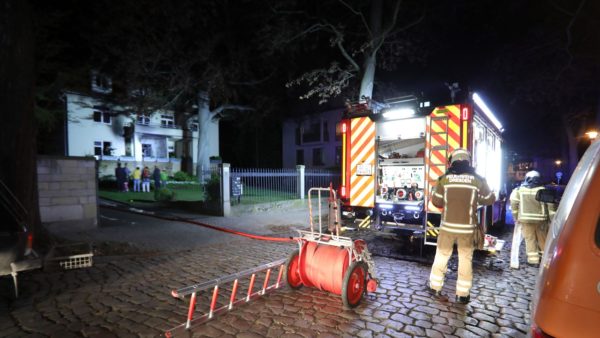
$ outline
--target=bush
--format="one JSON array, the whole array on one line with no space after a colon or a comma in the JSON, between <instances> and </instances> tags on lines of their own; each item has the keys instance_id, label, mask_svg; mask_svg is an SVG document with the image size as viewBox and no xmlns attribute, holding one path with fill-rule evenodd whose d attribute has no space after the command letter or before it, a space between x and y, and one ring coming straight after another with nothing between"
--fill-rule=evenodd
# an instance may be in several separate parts
<instances>
[{"instance_id":1,"label":"bush","mask_svg":"<svg viewBox=\"0 0 600 338\"><path fill-rule=\"evenodd\" d=\"M164 187L157 189L154 192L154 197L156 201L162 201L160 202L167 201L171 201L173 200L175 196L175 192L168 188Z\"/></svg>"},{"instance_id":2,"label":"bush","mask_svg":"<svg viewBox=\"0 0 600 338\"><path fill-rule=\"evenodd\" d=\"M220 178L217 174L212 174L210 179L206 181L205 185L205 189L207 200L212 201L219 201L220 199Z\"/></svg>"},{"instance_id":3,"label":"bush","mask_svg":"<svg viewBox=\"0 0 600 338\"><path fill-rule=\"evenodd\" d=\"M179 171L175 173L173 178L174 178L175 181L191 181L192 179L192 177L187 173L183 171Z\"/></svg>"},{"instance_id":4,"label":"bush","mask_svg":"<svg viewBox=\"0 0 600 338\"><path fill-rule=\"evenodd\" d=\"M104 175L99 178L98 186L99 188L100 189L106 190L117 189L116 178L114 175Z\"/></svg>"}]
</instances>

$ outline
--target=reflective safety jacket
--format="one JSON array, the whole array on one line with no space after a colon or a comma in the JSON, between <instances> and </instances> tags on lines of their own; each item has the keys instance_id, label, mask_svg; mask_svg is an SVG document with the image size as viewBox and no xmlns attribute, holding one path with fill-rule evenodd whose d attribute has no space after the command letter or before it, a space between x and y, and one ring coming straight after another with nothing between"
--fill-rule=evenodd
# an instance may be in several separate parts
<instances>
[{"instance_id":1,"label":"reflective safety jacket","mask_svg":"<svg viewBox=\"0 0 600 338\"><path fill-rule=\"evenodd\" d=\"M485 179L474 173L467 172L465 173L447 173L439 178L432 197L432 202L436 207L443 208L442 218L440 228L446 231L457 234L472 234L474 229L477 225L477 210L478 204L487 205L491 205L495 200L495 195L490 189Z\"/></svg>"},{"instance_id":2,"label":"reflective safety jacket","mask_svg":"<svg viewBox=\"0 0 600 338\"><path fill-rule=\"evenodd\" d=\"M549 220L551 215L554 211L554 205L549 206L545 203L537 201L535 197L538 191L544 189L544 186L537 186L533 187L521 186L512 191L510 198L510 202L512 211L513 219L516 221L527 223L541 223Z\"/></svg>"}]
</instances>

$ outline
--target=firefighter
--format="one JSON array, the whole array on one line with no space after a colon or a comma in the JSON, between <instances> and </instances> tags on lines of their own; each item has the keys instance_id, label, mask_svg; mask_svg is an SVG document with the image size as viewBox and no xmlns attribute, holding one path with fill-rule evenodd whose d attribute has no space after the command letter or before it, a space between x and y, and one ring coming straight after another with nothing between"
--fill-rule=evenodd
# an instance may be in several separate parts
<instances>
[{"instance_id":1,"label":"firefighter","mask_svg":"<svg viewBox=\"0 0 600 338\"><path fill-rule=\"evenodd\" d=\"M475 237L474 233L477 226L477 210L478 204L489 205L495 201L495 195L490 189L485 179L476 174L474 169L471 165L471 155L467 150L459 148L452 152L449 159L451 165L446 173L439 178L432 197L432 202L436 207L443 208L435 258L431 271L429 283L430 291L437 300L447 301L448 297L441 292L444 282L448 261L453 252L453 247L456 242L458 253L458 276L456 286L456 302L464 304L470 302L470 290L472 286L472 261Z\"/></svg>"},{"instance_id":2,"label":"firefighter","mask_svg":"<svg viewBox=\"0 0 600 338\"><path fill-rule=\"evenodd\" d=\"M515 228L519 223L526 244L527 260L527 264L535 266L539 265L540 259L540 253L543 251L548 228L548 222L554 210L554 205L548 205L535 199L537 192L544 189L539 172L532 170L527 173L522 184L511 193L510 200L513 218L515 221ZM517 247L512 249L520 250Z\"/></svg>"}]
</instances>

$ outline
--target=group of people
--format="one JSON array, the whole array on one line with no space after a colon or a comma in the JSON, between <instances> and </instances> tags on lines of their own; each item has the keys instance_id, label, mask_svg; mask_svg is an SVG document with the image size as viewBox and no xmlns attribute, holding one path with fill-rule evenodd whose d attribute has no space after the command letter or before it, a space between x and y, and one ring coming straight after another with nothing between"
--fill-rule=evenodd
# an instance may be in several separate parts
<instances>
[{"instance_id":1,"label":"group of people","mask_svg":"<svg viewBox=\"0 0 600 338\"><path fill-rule=\"evenodd\" d=\"M470 300L470 291L472 287L472 259L476 243L482 240L483 232L479 227L477 219L477 205L491 205L495 200L495 195L490 189L485 179L475 173L475 169L471 165L471 153L465 149L456 149L451 154L449 160L450 166L446 173L439 178L433 192L431 201L437 208L443 208L442 212L436 252L429 279L429 291L435 299L448 302L448 297L442 292L449 259L453 252L454 244L457 244L458 258L458 273L456 285L456 303L467 304ZM553 216L554 206L537 201L535 197L538 191L543 188L539 172L532 171L527 174L524 183L510 194L510 200L515 226L512 251L516 254L516 265L511 259L511 267L518 268L518 254L521 232L525 238L528 264L535 266L539 264L541 252L544 248L549 219Z\"/></svg>"},{"instance_id":2,"label":"group of people","mask_svg":"<svg viewBox=\"0 0 600 338\"><path fill-rule=\"evenodd\" d=\"M129 192L129 180L132 179L133 183L133 192L150 192L150 184L151 180L154 180L154 189L157 190L162 186L166 186L167 174L165 170L161 170L158 166L155 166L153 172L151 173L147 165L142 170L138 165L133 172L130 171L126 163L122 167L120 161L115 169L115 174L118 191L125 192Z\"/></svg>"}]
</instances>

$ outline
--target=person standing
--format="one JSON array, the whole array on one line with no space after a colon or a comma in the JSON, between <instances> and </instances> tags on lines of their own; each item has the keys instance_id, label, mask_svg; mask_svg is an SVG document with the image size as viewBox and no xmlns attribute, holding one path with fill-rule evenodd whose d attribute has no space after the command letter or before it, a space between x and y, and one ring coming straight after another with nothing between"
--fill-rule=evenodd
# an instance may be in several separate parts
<instances>
[{"instance_id":1,"label":"person standing","mask_svg":"<svg viewBox=\"0 0 600 338\"><path fill-rule=\"evenodd\" d=\"M442 293L448 261L453 252L453 247L456 242L458 253L458 276L456 286L456 302L464 304L470 302L470 290L472 286L472 260L474 248L474 231L477 226L477 204L490 205L495 201L495 195L490 189L485 179L476 174L474 169L471 165L471 154L465 149L459 148L452 152L449 160L451 165L446 173L439 178L434 190L431 201L436 207L443 208L440 226L440 232L438 236L436 253L429 280L430 291L437 300L447 301L448 297Z\"/></svg>"},{"instance_id":2,"label":"person standing","mask_svg":"<svg viewBox=\"0 0 600 338\"><path fill-rule=\"evenodd\" d=\"M123 168L121 167L121 163L119 162L118 161L117 166L115 169L115 175L117 187L118 191L122 191L124 190L124 186L123 185L125 181L125 172Z\"/></svg>"},{"instance_id":3,"label":"person standing","mask_svg":"<svg viewBox=\"0 0 600 338\"><path fill-rule=\"evenodd\" d=\"M134 192L140 192L140 187L142 172L139 166L137 166L133 173L133 186Z\"/></svg>"},{"instance_id":4,"label":"person standing","mask_svg":"<svg viewBox=\"0 0 600 338\"><path fill-rule=\"evenodd\" d=\"M145 166L142 172L142 191L145 192L150 192L150 176L151 176L149 168L146 166Z\"/></svg>"},{"instance_id":5,"label":"person standing","mask_svg":"<svg viewBox=\"0 0 600 338\"><path fill-rule=\"evenodd\" d=\"M161 170L157 167L159 166L155 166L153 173L153 177L155 190L159 190L161 186Z\"/></svg>"},{"instance_id":6,"label":"person standing","mask_svg":"<svg viewBox=\"0 0 600 338\"><path fill-rule=\"evenodd\" d=\"M542 184L539 172L532 170L526 174L524 182L511 193L510 200L513 218L515 222L515 228L519 223L526 244L527 262L529 265L538 266L540 261L541 252L543 252L548 228L548 223L554 210L554 205L548 205L535 199L537 192L545 188ZM519 250L519 246L513 246L512 250ZM518 251L516 254L518 260Z\"/></svg>"},{"instance_id":7,"label":"person standing","mask_svg":"<svg viewBox=\"0 0 600 338\"><path fill-rule=\"evenodd\" d=\"M130 171L126 162L124 165L123 172L124 170L124 177L123 188L125 192L129 192L129 181L131 172Z\"/></svg>"},{"instance_id":8,"label":"person standing","mask_svg":"<svg viewBox=\"0 0 600 338\"><path fill-rule=\"evenodd\" d=\"M168 177L166 170L161 170L160 175L161 186L164 187L166 187L166 184Z\"/></svg>"}]
</instances>

